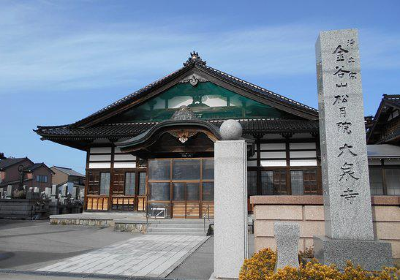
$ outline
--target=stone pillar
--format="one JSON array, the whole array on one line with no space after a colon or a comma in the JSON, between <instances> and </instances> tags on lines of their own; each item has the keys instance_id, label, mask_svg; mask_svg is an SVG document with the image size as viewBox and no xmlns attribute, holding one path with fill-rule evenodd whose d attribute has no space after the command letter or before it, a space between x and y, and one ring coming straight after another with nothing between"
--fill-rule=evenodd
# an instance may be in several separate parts
<instances>
[{"instance_id":1,"label":"stone pillar","mask_svg":"<svg viewBox=\"0 0 400 280\"><path fill-rule=\"evenodd\" d=\"M344 266L346 257L368 269L378 268L387 262L386 256L376 257L375 263L371 265L365 256L366 252L375 253L380 247L387 255L387 244L372 242L374 238L367 154L360 66L358 33L356 29L321 32L316 44L320 138L325 214L325 228L326 238L314 238L314 244L317 257L327 263L336 263L340 267Z\"/></svg>"},{"instance_id":2,"label":"stone pillar","mask_svg":"<svg viewBox=\"0 0 400 280\"><path fill-rule=\"evenodd\" d=\"M238 278L240 269L243 264L244 259L248 257L247 220L247 152L245 140L232 140L230 141L217 141L214 146L214 241L214 278Z\"/></svg>"},{"instance_id":3,"label":"stone pillar","mask_svg":"<svg viewBox=\"0 0 400 280\"><path fill-rule=\"evenodd\" d=\"M317 59L319 109L320 115L320 134L322 161L322 173L323 177L326 231L327 236L333 238L364 240L374 240L369 182L369 178L363 102L357 29L321 32L316 45Z\"/></svg>"},{"instance_id":4,"label":"stone pillar","mask_svg":"<svg viewBox=\"0 0 400 280\"><path fill-rule=\"evenodd\" d=\"M274 222L274 232L276 240L277 246L277 261L275 269L282 269L287 266L299 268L298 250L298 246L300 238L300 226L298 223L282 222Z\"/></svg>"}]
</instances>

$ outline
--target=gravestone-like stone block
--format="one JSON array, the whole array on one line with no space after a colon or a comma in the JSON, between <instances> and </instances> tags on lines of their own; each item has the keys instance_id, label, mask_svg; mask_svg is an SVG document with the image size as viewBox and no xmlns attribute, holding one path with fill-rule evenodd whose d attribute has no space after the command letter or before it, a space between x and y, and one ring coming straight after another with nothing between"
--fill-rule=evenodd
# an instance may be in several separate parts
<instances>
[{"instance_id":1,"label":"gravestone-like stone block","mask_svg":"<svg viewBox=\"0 0 400 280\"><path fill-rule=\"evenodd\" d=\"M12 197L13 186L12 185L8 185L7 188L7 195L6 193L7 197Z\"/></svg>"},{"instance_id":2,"label":"gravestone-like stone block","mask_svg":"<svg viewBox=\"0 0 400 280\"><path fill-rule=\"evenodd\" d=\"M77 189L79 188L75 187L72 187L71 196L73 199L77 199Z\"/></svg>"},{"instance_id":3,"label":"gravestone-like stone block","mask_svg":"<svg viewBox=\"0 0 400 280\"><path fill-rule=\"evenodd\" d=\"M316 45L318 89L318 96L320 131L322 173L324 193L326 235L331 238L361 240L374 240L367 154L360 66L358 33L356 29L321 32Z\"/></svg>"},{"instance_id":4,"label":"gravestone-like stone block","mask_svg":"<svg viewBox=\"0 0 400 280\"><path fill-rule=\"evenodd\" d=\"M67 196L68 186L69 185L65 184L63 185L62 185L60 189L61 189L61 196L63 197Z\"/></svg>"},{"instance_id":5,"label":"gravestone-like stone block","mask_svg":"<svg viewBox=\"0 0 400 280\"><path fill-rule=\"evenodd\" d=\"M46 197L50 197L51 195L52 188L48 187L45 188L45 193Z\"/></svg>"},{"instance_id":6,"label":"gravestone-like stone block","mask_svg":"<svg viewBox=\"0 0 400 280\"><path fill-rule=\"evenodd\" d=\"M57 196L57 186L56 185L52 185L51 190L51 195L53 196Z\"/></svg>"},{"instance_id":7,"label":"gravestone-like stone block","mask_svg":"<svg viewBox=\"0 0 400 280\"><path fill-rule=\"evenodd\" d=\"M214 249L214 272L213 276L216 278L238 278L240 269L248 255L247 222L247 150L245 140L233 140L231 141L217 141L214 146Z\"/></svg>"},{"instance_id":8,"label":"gravestone-like stone block","mask_svg":"<svg viewBox=\"0 0 400 280\"><path fill-rule=\"evenodd\" d=\"M274 222L274 232L277 245L277 261L275 269L282 269L287 266L299 268L298 249L298 245L300 237L300 228L299 224L295 223L281 222Z\"/></svg>"}]
</instances>

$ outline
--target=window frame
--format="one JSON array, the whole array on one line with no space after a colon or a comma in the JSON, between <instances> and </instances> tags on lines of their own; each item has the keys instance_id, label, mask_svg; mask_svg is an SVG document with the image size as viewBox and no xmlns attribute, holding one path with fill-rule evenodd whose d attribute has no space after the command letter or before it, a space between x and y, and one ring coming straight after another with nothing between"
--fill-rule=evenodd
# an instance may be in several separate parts
<instances>
[{"instance_id":1,"label":"window frame","mask_svg":"<svg viewBox=\"0 0 400 280\"><path fill-rule=\"evenodd\" d=\"M111 175L112 175L111 171L103 172L105 171L101 172L100 171L99 178L99 195L109 195L110 197L111 186L111 182L112 180ZM109 178L108 187L108 194L104 193L102 193L102 174L108 174L108 180Z\"/></svg>"},{"instance_id":2,"label":"window frame","mask_svg":"<svg viewBox=\"0 0 400 280\"><path fill-rule=\"evenodd\" d=\"M369 165L369 170L374 169L380 169L382 173L383 195L384 196L398 196L398 194L388 194L388 187L387 176L386 171L389 170L396 169L400 169L400 165L386 165L380 164L382 165ZM399 187L400 189L400 185L399 183ZM375 195L371 195L371 196L375 196ZM378 195L376 195L376 196L380 196ZM370 185L371 187L371 184Z\"/></svg>"},{"instance_id":3,"label":"window frame","mask_svg":"<svg viewBox=\"0 0 400 280\"><path fill-rule=\"evenodd\" d=\"M47 183L48 181L48 176L46 175L36 175L36 182L41 183Z\"/></svg>"}]
</instances>

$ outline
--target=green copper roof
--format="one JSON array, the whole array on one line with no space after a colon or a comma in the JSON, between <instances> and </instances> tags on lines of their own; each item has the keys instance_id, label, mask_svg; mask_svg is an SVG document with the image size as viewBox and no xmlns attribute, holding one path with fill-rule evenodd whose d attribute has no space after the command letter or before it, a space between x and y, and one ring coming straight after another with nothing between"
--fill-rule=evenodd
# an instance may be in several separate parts
<instances>
[{"instance_id":1,"label":"green copper roof","mask_svg":"<svg viewBox=\"0 0 400 280\"><path fill-rule=\"evenodd\" d=\"M128 122L151 121L161 121L169 119L181 106L186 105L195 113L196 117L203 119L211 119L232 118L236 119L257 118L290 119L296 118L294 116L264 104L242 96L210 82L202 82L194 86L189 83L181 83L176 85L155 97L110 119L109 122Z\"/></svg>"}]
</instances>

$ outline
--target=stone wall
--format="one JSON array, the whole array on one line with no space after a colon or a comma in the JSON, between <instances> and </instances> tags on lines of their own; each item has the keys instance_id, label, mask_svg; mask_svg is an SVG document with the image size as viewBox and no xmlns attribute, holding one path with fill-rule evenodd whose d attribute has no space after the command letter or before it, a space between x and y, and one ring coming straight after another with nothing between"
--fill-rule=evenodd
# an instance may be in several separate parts
<instances>
[{"instance_id":1,"label":"stone wall","mask_svg":"<svg viewBox=\"0 0 400 280\"><path fill-rule=\"evenodd\" d=\"M32 199L0 199L0 218L13 219L32 219L36 215L40 215L40 218L46 217L48 210L46 205L37 204L38 200Z\"/></svg>"},{"instance_id":2,"label":"stone wall","mask_svg":"<svg viewBox=\"0 0 400 280\"><path fill-rule=\"evenodd\" d=\"M252 196L250 201L254 206L254 220L255 252L263 248L269 247L276 250L276 242L274 236L274 221L285 221L296 222L300 224L300 233L299 250L303 250L313 245L312 237L315 235L325 236L323 200L322 196ZM393 257L400 260L400 196L374 196L372 199L373 220L375 237L382 240L392 243Z\"/></svg>"},{"instance_id":3,"label":"stone wall","mask_svg":"<svg viewBox=\"0 0 400 280\"><path fill-rule=\"evenodd\" d=\"M115 225L114 220L112 219L91 217L85 218L86 217L79 218L67 214L63 215L54 215L50 216L50 224L57 225L78 225L89 226L110 227L114 227Z\"/></svg>"}]
</instances>

